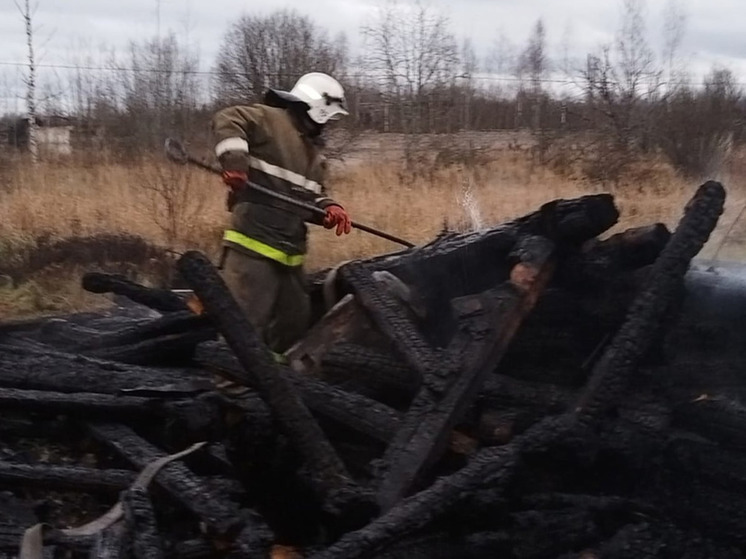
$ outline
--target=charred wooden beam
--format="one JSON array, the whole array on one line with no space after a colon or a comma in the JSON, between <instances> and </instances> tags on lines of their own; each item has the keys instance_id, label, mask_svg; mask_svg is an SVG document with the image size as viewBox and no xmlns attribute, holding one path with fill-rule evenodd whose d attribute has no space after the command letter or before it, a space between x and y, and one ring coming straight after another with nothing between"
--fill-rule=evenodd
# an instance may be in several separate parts
<instances>
[{"instance_id":1,"label":"charred wooden beam","mask_svg":"<svg viewBox=\"0 0 746 559\"><path fill-rule=\"evenodd\" d=\"M205 484L182 463L173 462L163 467L153 481L164 490L177 502L192 513L204 523L209 533L224 540L231 541L241 534L248 534L250 538L246 543L252 553L261 554L267 551L271 542L271 535L267 527L258 515L244 514L237 504L227 496L218 493ZM111 448L138 468L142 468L154 460L166 456L166 454L138 436L129 428L115 424L90 424L90 431L95 438Z\"/></svg>"},{"instance_id":2,"label":"charred wooden beam","mask_svg":"<svg viewBox=\"0 0 746 559\"><path fill-rule=\"evenodd\" d=\"M593 517L588 511L580 509L561 509L559 510L543 510L521 511L511 515L511 523L508 529L512 540L512 553L518 557L544 557L551 556L555 557L561 553L578 549L595 541L599 536L599 531L595 524Z\"/></svg>"},{"instance_id":3,"label":"charred wooden beam","mask_svg":"<svg viewBox=\"0 0 746 559\"><path fill-rule=\"evenodd\" d=\"M216 332L206 317L193 314L189 311L174 313L154 320L140 321L134 326L126 326L116 331L102 331L61 320L51 320L40 328L38 338L44 343L50 344L62 351L81 354L96 358L132 364L154 365L175 363L187 361L197 343L216 338Z\"/></svg>"},{"instance_id":4,"label":"charred wooden beam","mask_svg":"<svg viewBox=\"0 0 746 559\"><path fill-rule=\"evenodd\" d=\"M375 555L375 559L421 559L444 558L477 559L488 557L497 557L510 556L511 546L511 539L506 531L480 532L465 534L459 534L444 530L436 533L407 538L397 542L381 553Z\"/></svg>"},{"instance_id":5,"label":"charred wooden beam","mask_svg":"<svg viewBox=\"0 0 746 559\"><path fill-rule=\"evenodd\" d=\"M212 559L215 555L215 550L213 545L208 541L204 539L193 539L189 540L176 542L168 552L168 556L174 559Z\"/></svg>"},{"instance_id":6,"label":"charred wooden beam","mask_svg":"<svg viewBox=\"0 0 746 559\"><path fill-rule=\"evenodd\" d=\"M513 222L519 227L521 235L533 235L545 237L559 243L579 244L598 236L616 224L619 217L619 212L614 203L613 195L605 194L594 194L568 200L555 200L542 205L539 210L518 219Z\"/></svg>"},{"instance_id":7,"label":"charred wooden beam","mask_svg":"<svg viewBox=\"0 0 746 559\"><path fill-rule=\"evenodd\" d=\"M416 393L421 381L416 371L402 362L396 354L354 343L341 343L331 348L323 357L319 374L322 379L347 391L352 391L383 402L396 402L400 406L407 405Z\"/></svg>"},{"instance_id":8,"label":"charred wooden beam","mask_svg":"<svg viewBox=\"0 0 746 559\"><path fill-rule=\"evenodd\" d=\"M696 396L692 395L688 402L683 402L674 408L673 415L673 425L678 428L682 428L717 442L724 447L746 450L746 407L739 401L722 396L711 396L707 394Z\"/></svg>"},{"instance_id":9,"label":"charred wooden beam","mask_svg":"<svg viewBox=\"0 0 746 559\"><path fill-rule=\"evenodd\" d=\"M311 481L329 511L338 514L346 514L359 519L372 514L372 504L354 482L315 419L304 404L296 388L288 377L287 370L275 362L269 350L261 341L246 316L242 313L224 282L206 257L197 251L188 251L178 260L178 267L183 277L190 285L241 364L241 384L255 388L269 406L282 429L303 458L310 473Z\"/></svg>"},{"instance_id":10,"label":"charred wooden beam","mask_svg":"<svg viewBox=\"0 0 746 559\"><path fill-rule=\"evenodd\" d=\"M661 479L659 488L650 499L678 524L685 526L695 526L717 541L743 550L746 545L746 500L742 493L728 487L723 487L718 484L701 483L698 476L669 475Z\"/></svg>"},{"instance_id":11,"label":"charred wooden beam","mask_svg":"<svg viewBox=\"0 0 746 559\"><path fill-rule=\"evenodd\" d=\"M9 537L14 539L13 546L17 552L20 538L25 530L39 521L39 515L33 508L33 504L21 498L17 495L8 491L0 492L0 541L4 545Z\"/></svg>"},{"instance_id":12,"label":"charred wooden beam","mask_svg":"<svg viewBox=\"0 0 746 559\"><path fill-rule=\"evenodd\" d=\"M683 263L701 244L722 201L716 189L703 185L688 207L674 237L658 225L589 244L579 232L592 226L552 217L552 203L537 217L536 227L558 241L562 256L548 290L520 326L496 372L485 373L496 326L487 322L490 312L502 307L491 298L508 279L514 262L507 256L530 231L515 223L481 247L477 255L449 244L449 238L405 253L341 267L339 285L362 295L350 295L349 316L379 331L346 330L346 323L329 324L301 351L301 368L374 397L397 394L404 409L418 389L431 395L411 408L423 421L411 423L410 463L397 456L408 495L364 528L345 526L319 513L318 499L304 482L303 459L261 395L247 387L243 417L225 440L237 468L196 455L176 469L165 468L153 482L179 513L158 515L161 530L156 533L151 509L141 518L147 526L116 535L111 549L92 551L131 557L138 531L163 537L162 553L170 556L280 556L270 545L273 535L257 536L264 523L237 504L248 497L275 528L274 541L292 540L305 557L366 557L497 556L574 558L583 552L590 557L740 557L746 546L746 442L740 359L746 338L740 327L739 298L702 296L710 284L688 289L685 304L678 308ZM4 335L0 363L0 403L15 418L28 411L112 417L136 418L137 404L145 404L145 419L163 410L169 420L155 429L169 448L223 420L190 398L224 403L207 375L220 367L156 370L70 355L38 343L40 333L23 326ZM265 368L258 375L276 374L322 425L324 434L350 470L364 479L376 475L382 446L337 425L344 423L383 442L405 424L393 411L311 379L298 378L286 367ZM11 464L6 482L0 461L0 485L10 489L32 485L70 492L110 493L106 486L113 471ZM162 320L135 321L110 317L97 321L70 319L78 335L120 336L187 313L176 310ZM373 277L384 259L411 290L429 289L427 313L420 313ZM19 432L63 446L70 438L70 428L58 420L60 438L29 422L0 426L3 446L13 453ZM138 468L163 452L142 452L142 438L117 431L118 451ZM469 440L464 456L444 453L443 442L455 418L458 431L482 441ZM455 333L464 360L485 368L454 369L439 359ZM666 354L656 355L648 349L680 309L690 313L674 324L680 335L666 340ZM56 524L68 508L55 501L37 518L10 521L14 524ZM238 381L256 388L256 360L246 365L230 356ZM43 542L77 558L92 542L53 542L52 533ZM576 404L589 368L593 371L579 414L545 418ZM466 316L453 315L448 304L454 298L483 305ZM10 554L19 530L4 532L0 524L0 547ZM189 517L196 516L206 535L192 547L174 545L199 535ZM206 479L217 471L245 482L241 492L228 479ZM7 491L0 493L0 521L16 510L5 506ZM627 310L638 292L650 295L643 306ZM163 333L152 332L131 343L154 343ZM474 452L478 441L503 445ZM211 308L200 318L214 328ZM344 269L361 275L346 283ZM421 473L415 483L405 463ZM127 343L116 343L107 348L130 350ZM90 476L88 488L74 476ZM390 475L392 465L384 461L383 474ZM434 362L422 368L420 355ZM746 293L744 280L733 291ZM364 354L353 366L355 349ZM223 328L234 327L228 314Z\"/></svg>"},{"instance_id":13,"label":"charred wooden beam","mask_svg":"<svg viewBox=\"0 0 746 559\"><path fill-rule=\"evenodd\" d=\"M358 339L362 337L371 336L372 326L353 296L349 293L311 327L304 337L285 353L289 365L295 370L304 374L317 375L320 369L324 357L329 350L338 344Z\"/></svg>"},{"instance_id":14,"label":"charred wooden beam","mask_svg":"<svg viewBox=\"0 0 746 559\"><path fill-rule=\"evenodd\" d=\"M73 537L67 536L56 530L50 530L44 533L43 544L50 556L87 557L95 557L99 559L103 556L93 554L93 547L97 538L90 536L83 536ZM11 549L14 554L9 557L16 557L15 553L18 553L18 543L21 539L22 535L15 539L14 543L5 544L5 534L0 532L0 547L7 549Z\"/></svg>"},{"instance_id":15,"label":"charred wooden beam","mask_svg":"<svg viewBox=\"0 0 746 559\"><path fill-rule=\"evenodd\" d=\"M744 455L742 451L726 450L718 445L684 434L648 456L659 464L658 468L650 468L651 475L647 483L642 484L642 495L680 526L696 526L722 544L730 544L742 550L746 544L746 518L744 500Z\"/></svg>"},{"instance_id":16,"label":"charred wooden beam","mask_svg":"<svg viewBox=\"0 0 746 559\"><path fill-rule=\"evenodd\" d=\"M161 336L148 340L122 346L104 348L92 350L82 350L83 354L96 358L130 364L143 365L160 365L186 363L190 360L195 347L202 342L216 339L216 333L210 329L200 329L195 331Z\"/></svg>"},{"instance_id":17,"label":"charred wooden beam","mask_svg":"<svg viewBox=\"0 0 746 559\"><path fill-rule=\"evenodd\" d=\"M353 394L291 370L285 370L287 377L297 389L305 405L317 415L335 421L356 431L370 436L382 442L389 442L398 427L400 417L396 411L385 405L360 395ZM218 372L232 380L240 381L245 374L235 356L224 351L220 345L203 344L197 349L196 360L213 371Z\"/></svg>"},{"instance_id":18,"label":"charred wooden beam","mask_svg":"<svg viewBox=\"0 0 746 559\"><path fill-rule=\"evenodd\" d=\"M305 404L316 414L332 420L347 427L386 443L392 439L400 423L400 414L384 404L375 401L363 396L343 391L318 380L307 378L300 375L293 375L291 379L301 392Z\"/></svg>"},{"instance_id":19,"label":"charred wooden beam","mask_svg":"<svg viewBox=\"0 0 746 559\"><path fill-rule=\"evenodd\" d=\"M145 342L149 340L168 336L193 332L197 330L209 330L214 331L207 317L193 314L190 310L172 312L162 317L150 320L137 321L135 325L123 327L113 331L103 331L93 328L83 326L63 320L51 320L43 324L40 330L39 338L42 342L47 343L70 350L81 351L126 346Z\"/></svg>"},{"instance_id":20,"label":"charred wooden beam","mask_svg":"<svg viewBox=\"0 0 746 559\"><path fill-rule=\"evenodd\" d=\"M421 328L421 321L416 313L382 284L374 279L373 273L362 264L349 264L341 268L340 272L344 279L353 289L357 299L379 331L389 339L393 350L402 357L404 363L414 372L409 375L421 379L420 394L424 395L420 401L411 403L410 416L416 410L429 409L443 393L451 379L457 372L459 364L455 353L446 351L436 347L425 336ZM398 426L400 433L416 429L414 420L407 424ZM393 446L400 447L396 440L403 440L409 436L401 434L389 444L389 449ZM383 503L379 495L377 499L379 506Z\"/></svg>"},{"instance_id":21,"label":"charred wooden beam","mask_svg":"<svg viewBox=\"0 0 746 559\"><path fill-rule=\"evenodd\" d=\"M127 531L124 523L118 522L96 534L88 556L91 559L123 559L127 557Z\"/></svg>"},{"instance_id":22,"label":"charred wooden beam","mask_svg":"<svg viewBox=\"0 0 746 559\"><path fill-rule=\"evenodd\" d=\"M365 260L366 267L371 270L385 270L392 273L409 286L413 286L426 301L447 301L456 297L487 290L505 279L506 268L499 256L509 254L517 238L527 235L539 235L564 243L580 244L601 234L617 222L620 215L610 194L586 195L575 199L550 202L537 211L484 232L445 235L421 247ZM314 289L321 290L326 270L311 279ZM345 292L350 288L340 273L340 291Z\"/></svg>"},{"instance_id":23,"label":"charred wooden beam","mask_svg":"<svg viewBox=\"0 0 746 559\"><path fill-rule=\"evenodd\" d=\"M546 418L506 445L482 450L462 469L451 475L439 478L428 488L403 500L394 507L361 529L346 534L330 547L313 555L308 559L355 559L372 556L374 552L380 553L404 536L418 531L443 514L466 494L480 489L487 483L494 487L504 488L520 461L521 456L526 452L540 452L577 435L579 429L583 428L570 413L565 415Z\"/></svg>"},{"instance_id":24,"label":"charred wooden beam","mask_svg":"<svg viewBox=\"0 0 746 559\"><path fill-rule=\"evenodd\" d=\"M106 470L76 466L56 466L36 464L23 464L0 461L0 485L11 488L20 486L50 489L60 491L91 492L100 493L117 493L129 487L137 477L134 471L110 469Z\"/></svg>"},{"instance_id":25,"label":"charred wooden beam","mask_svg":"<svg viewBox=\"0 0 746 559\"><path fill-rule=\"evenodd\" d=\"M649 518L631 522L620 529L609 539L589 548L588 554L589 558L625 559L629 557L658 557L662 556L702 558L715 557L722 559L741 559L743 555L741 551L701 536L695 531L681 529L665 519Z\"/></svg>"},{"instance_id":26,"label":"charred wooden beam","mask_svg":"<svg viewBox=\"0 0 746 559\"><path fill-rule=\"evenodd\" d=\"M40 419L64 416L70 418L93 420L122 421L131 424L152 425L155 420L164 425L164 434L172 444L192 442L197 438L212 438L221 434L223 425L221 412L226 405L217 393L205 393L185 398L178 392L170 399L168 392L163 392L162 397L114 395L91 393L66 393L0 388L0 410L14 412L14 414L30 413L35 414L35 426L24 429L28 437L43 432L51 439L56 435L47 429L40 429ZM261 414L268 415L268 411L257 398L251 411L253 415ZM49 426L60 432L65 428L62 424Z\"/></svg>"},{"instance_id":27,"label":"charred wooden beam","mask_svg":"<svg viewBox=\"0 0 746 559\"><path fill-rule=\"evenodd\" d=\"M480 405L488 409L499 409L514 406L522 406L544 410L555 413L565 410L576 396L575 391L566 387L548 383L529 381L501 374L488 375L479 394Z\"/></svg>"},{"instance_id":28,"label":"charred wooden beam","mask_svg":"<svg viewBox=\"0 0 746 559\"><path fill-rule=\"evenodd\" d=\"M153 507L146 488L135 486L123 492L121 500L125 524L129 533L130 547L134 559L164 559L163 543L158 528Z\"/></svg>"},{"instance_id":29,"label":"charred wooden beam","mask_svg":"<svg viewBox=\"0 0 746 559\"><path fill-rule=\"evenodd\" d=\"M40 421L35 418L9 417L6 415L0 423L0 438L31 437L41 431L46 433L50 432L53 421Z\"/></svg>"},{"instance_id":30,"label":"charred wooden beam","mask_svg":"<svg viewBox=\"0 0 746 559\"><path fill-rule=\"evenodd\" d=\"M48 317L38 317L4 320L0 324L0 339L10 334L34 331L39 329L44 324L52 318L47 316Z\"/></svg>"},{"instance_id":31,"label":"charred wooden beam","mask_svg":"<svg viewBox=\"0 0 746 559\"><path fill-rule=\"evenodd\" d=\"M652 263L671 235L663 224L629 229L604 240L592 239L581 246L565 247L565 257L555 274L552 287L563 286L572 291L571 296L590 301L587 310L606 310L592 300L607 304L612 301L616 304L608 311L615 316L617 306L623 314L631 299L625 293L634 289L635 276L633 272ZM520 235L510 235L510 241L506 240L486 261L465 248L462 255L458 251L443 257L442 266L428 273L416 274L421 264L419 252L405 253L391 257L382 257L386 263L388 258L414 261L409 265L397 264L394 270L410 291L428 297L428 313L435 314L436 320L426 322L440 322L443 317L438 315L437 308L451 298L488 289L504 280L509 272L504 258ZM552 323L546 327L541 320L526 323L527 335L518 337L516 341L542 339L541 330L548 329L556 336L561 329ZM373 275L390 272L377 270L382 266L381 258L373 258L362 263L373 271ZM430 255L437 246L437 242L432 246L423 247L417 251ZM345 279L343 274L339 273L340 280L348 290L355 290ZM542 300L536 311L543 310L546 305ZM612 323L617 317L610 316ZM449 273L444 273L442 269L448 269ZM587 312L581 316L586 319Z\"/></svg>"},{"instance_id":32,"label":"charred wooden beam","mask_svg":"<svg viewBox=\"0 0 746 559\"><path fill-rule=\"evenodd\" d=\"M55 351L40 352L23 347L0 346L0 386L4 387L69 393L80 392L92 392L104 394L116 394L126 390L130 394L196 394L215 389L210 377L205 373L198 370L158 369L123 364Z\"/></svg>"},{"instance_id":33,"label":"charred wooden beam","mask_svg":"<svg viewBox=\"0 0 746 559\"><path fill-rule=\"evenodd\" d=\"M135 302L163 312L173 312L187 310L187 305L184 299L172 291L165 289L149 288L131 281L120 275L90 272L84 275L82 279L82 287L86 290L93 293L113 293L124 296Z\"/></svg>"},{"instance_id":34,"label":"charred wooden beam","mask_svg":"<svg viewBox=\"0 0 746 559\"><path fill-rule=\"evenodd\" d=\"M432 465L441 455L446 446L450 432L477 395L484 381L497 367L513 336L551 278L555 267L554 248L552 243L540 237L530 237L521 242L515 254L519 261L513 268L510 281L480 295L463 298L454 302L460 329L449 352L452 356L461 353L461 365L457 374L442 396L435 392L425 383L413 402L396 436L387 449L383 459L381 480L378 490L378 502L383 510L388 510L406 494L419 474Z\"/></svg>"},{"instance_id":35,"label":"charred wooden beam","mask_svg":"<svg viewBox=\"0 0 746 559\"><path fill-rule=\"evenodd\" d=\"M670 240L655 262L642 292L638 295L629 311L628 317L594 368L587 388L578 401L576 407L577 413L598 415L616 404L639 360L651 344L667 311L679 293L691 261L705 244L716 225L724 207L725 191L721 183L709 181L700 186L685 208L684 214Z\"/></svg>"},{"instance_id":36,"label":"charred wooden beam","mask_svg":"<svg viewBox=\"0 0 746 559\"><path fill-rule=\"evenodd\" d=\"M573 286L579 286L585 288L598 289L598 283L606 282L622 274L653 264L671 238L671 233L663 223L628 229L604 239L594 238L585 243L580 250L569 256L558 268L556 276L558 280Z\"/></svg>"},{"instance_id":37,"label":"charred wooden beam","mask_svg":"<svg viewBox=\"0 0 746 559\"><path fill-rule=\"evenodd\" d=\"M457 366L451 357L436 349L424 335L413 312L399 299L394 296L380 283L376 281L367 266L359 263L344 265L340 270L340 274L354 291L356 299L363 308L380 332L388 338L399 355L401 355L405 363L427 383L441 383L443 378Z\"/></svg>"},{"instance_id":38,"label":"charred wooden beam","mask_svg":"<svg viewBox=\"0 0 746 559\"><path fill-rule=\"evenodd\" d=\"M204 447L201 453L192 456L192 460L200 465L201 468L207 472L216 475L224 476L232 479L236 479L236 469L227 455L226 448L222 442L212 442ZM257 403L263 405L259 398L256 398Z\"/></svg>"},{"instance_id":39,"label":"charred wooden beam","mask_svg":"<svg viewBox=\"0 0 746 559\"><path fill-rule=\"evenodd\" d=\"M117 396L113 395L81 392L75 393L67 393L7 388L0 388L0 409L7 410L76 415L90 418L101 417L112 419L128 419L148 417L152 417L163 413L163 403L162 399L131 396Z\"/></svg>"},{"instance_id":40,"label":"charred wooden beam","mask_svg":"<svg viewBox=\"0 0 746 559\"><path fill-rule=\"evenodd\" d=\"M35 336L50 323L73 324L80 326L82 324L101 326L111 322L116 323L122 328L147 317L144 313L150 312L137 309L117 309L115 314L107 314L111 311L95 312L82 312L59 314L48 316L17 319L0 321L0 340L6 343L5 338L11 339L22 335Z\"/></svg>"},{"instance_id":41,"label":"charred wooden beam","mask_svg":"<svg viewBox=\"0 0 746 559\"><path fill-rule=\"evenodd\" d=\"M648 472L654 455L659 460L660 450L666 445L668 433L665 429L649 425L644 420L639 422L628 419L619 418L614 420L609 419L600 423L598 439L600 448L606 455L614 457L622 464L636 472ZM646 476L642 475L639 480L644 480Z\"/></svg>"},{"instance_id":42,"label":"charred wooden beam","mask_svg":"<svg viewBox=\"0 0 746 559\"><path fill-rule=\"evenodd\" d=\"M486 445L505 444L511 440L519 431L521 422L525 413L523 410L499 408L494 410L486 410L480 414L476 428L476 434L481 444Z\"/></svg>"},{"instance_id":43,"label":"charred wooden beam","mask_svg":"<svg viewBox=\"0 0 746 559\"><path fill-rule=\"evenodd\" d=\"M631 515L640 514L654 515L656 511L655 507L648 505L642 501L611 495L605 495L601 496L585 494L551 493L535 493L520 500L522 506L539 510L546 509L574 508L580 510L595 512L623 512Z\"/></svg>"},{"instance_id":44,"label":"charred wooden beam","mask_svg":"<svg viewBox=\"0 0 746 559\"><path fill-rule=\"evenodd\" d=\"M671 438L661 450L662 458L659 462L661 467L666 469L668 475L684 480L696 479L699 487L717 487L733 491L741 494L746 488L746 456L741 449L736 450L723 448L720 444L683 434L679 437Z\"/></svg>"},{"instance_id":45,"label":"charred wooden beam","mask_svg":"<svg viewBox=\"0 0 746 559\"><path fill-rule=\"evenodd\" d=\"M607 239L601 240L595 239L583 249L585 254L604 254L607 260L615 262L619 269L632 269L646 266L654 262L671 238L671 233L663 223L653 223L655 224L631 228L611 236Z\"/></svg>"},{"instance_id":46,"label":"charred wooden beam","mask_svg":"<svg viewBox=\"0 0 746 559\"><path fill-rule=\"evenodd\" d=\"M608 341L623 323L632 302L646 281L650 266L661 249L661 245L670 235L662 225L636 230L629 230L603 241L592 240L579 250L565 251L550 285L515 337L505 358L506 373L521 379L578 387L584 382ZM640 256L635 253L634 248L640 248ZM619 255L630 251L630 256Z\"/></svg>"}]
</instances>

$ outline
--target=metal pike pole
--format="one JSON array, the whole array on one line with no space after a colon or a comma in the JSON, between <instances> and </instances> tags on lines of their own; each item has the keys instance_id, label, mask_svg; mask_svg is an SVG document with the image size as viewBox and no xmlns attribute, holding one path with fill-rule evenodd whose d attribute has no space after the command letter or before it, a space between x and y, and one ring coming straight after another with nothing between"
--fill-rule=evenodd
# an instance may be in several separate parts
<instances>
[{"instance_id":1,"label":"metal pike pole","mask_svg":"<svg viewBox=\"0 0 746 559\"><path fill-rule=\"evenodd\" d=\"M171 160L175 162L183 165L188 163L219 175L222 172L220 168L203 162L190 155L179 141L168 137L165 143L165 149L167 157ZM295 199L291 197L273 191L251 181L247 181L247 186L258 192L306 210L321 216L327 215L324 210L313 205ZM355 228L410 248L415 247L413 243L368 226L352 221L351 225Z\"/></svg>"}]
</instances>

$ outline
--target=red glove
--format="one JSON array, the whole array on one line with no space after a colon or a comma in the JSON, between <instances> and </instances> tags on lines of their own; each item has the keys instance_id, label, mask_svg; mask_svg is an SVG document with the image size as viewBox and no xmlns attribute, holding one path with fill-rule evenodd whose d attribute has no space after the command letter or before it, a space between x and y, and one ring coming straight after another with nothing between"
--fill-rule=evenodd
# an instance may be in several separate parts
<instances>
[{"instance_id":1,"label":"red glove","mask_svg":"<svg viewBox=\"0 0 746 559\"><path fill-rule=\"evenodd\" d=\"M323 226L328 229L331 229L336 226L336 235L339 236L344 232L345 234L349 234L351 230L351 220L348 214L341 206L334 204L326 207L326 214L323 221Z\"/></svg>"},{"instance_id":2,"label":"red glove","mask_svg":"<svg viewBox=\"0 0 746 559\"><path fill-rule=\"evenodd\" d=\"M222 178L224 183L231 188L232 191L237 191L245 187L246 180L248 182L248 177L247 173L242 171L228 170L224 170L222 173Z\"/></svg>"}]
</instances>

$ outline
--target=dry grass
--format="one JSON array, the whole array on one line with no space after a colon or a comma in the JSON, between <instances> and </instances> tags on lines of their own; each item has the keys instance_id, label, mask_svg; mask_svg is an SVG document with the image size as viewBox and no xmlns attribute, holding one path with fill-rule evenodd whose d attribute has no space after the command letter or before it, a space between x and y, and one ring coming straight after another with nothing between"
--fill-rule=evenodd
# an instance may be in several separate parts
<instances>
[{"instance_id":1,"label":"dry grass","mask_svg":"<svg viewBox=\"0 0 746 559\"><path fill-rule=\"evenodd\" d=\"M52 234L56 236L87 235L103 232L122 232L139 235L158 243L168 244L175 248L190 246L208 249L214 234L219 234L225 214L221 206L223 202L221 185L211 177L204 177L194 170L152 161L129 167L113 164L85 165L62 161L53 163L42 163L36 168L16 163L9 172L11 185L6 192L0 192L0 239L26 239L42 234ZM162 182L177 186L174 196L180 206L177 211L180 217L175 240L170 230L163 197L158 188Z\"/></svg>"},{"instance_id":2,"label":"dry grass","mask_svg":"<svg viewBox=\"0 0 746 559\"><path fill-rule=\"evenodd\" d=\"M666 165L659 162L646 162L637 179L612 187L560 176L546 168L532 165L524 154L505 151L487 163L470 168L455 166L437 171L433 179L420 178L410 183L401 181L397 167L364 162L335 170L332 188L336 197L344 202L354 219L376 226L417 243L428 241L443 228L444 223L461 230L475 228L474 210L485 228L535 210L543 203L558 198L571 198L591 193L609 192L613 194L621 213L620 222L610 232L660 221L673 228L680 217L686 202L701 182L682 179ZM343 259L363 257L397 249L396 245L353 230L350 239L339 239L322 230L312 231L312 263L318 266L328 265ZM731 180L730 175L719 177L729 190L729 199L721 225L702 255L710 254L722 239L720 235L732 221L746 200L746 191L738 188L740 177L746 177L746 166L742 173ZM729 238L732 242L721 253L721 257L741 258L742 252L738 239L746 227L746 218Z\"/></svg>"},{"instance_id":3,"label":"dry grass","mask_svg":"<svg viewBox=\"0 0 746 559\"><path fill-rule=\"evenodd\" d=\"M0 315L1 319L37 315L49 315L69 313L82 309L92 310L109 306L109 298L87 292L80 287L80 277L84 271L77 269L57 269L47 271L15 288L8 286L0 286Z\"/></svg>"},{"instance_id":4,"label":"dry grass","mask_svg":"<svg viewBox=\"0 0 746 559\"><path fill-rule=\"evenodd\" d=\"M470 166L454 165L403 181L401 166L394 161L382 162L375 159L375 154L333 167L329 185L332 195L345 205L355 220L418 243L428 241L445 226L461 230L490 226L534 210L542 203L557 198L570 198L589 193L612 191L623 216L615 230L660 221L673 227L698 183L681 179L662 163L649 162L644 165L644 178L610 189L579 180L570 179L531 164L522 152L500 151L489 161ZM27 242L42 234L61 236L116 232L140 235L153 242L178 250L197 248L216 258L221 233L229 217L225 207L225 190L220 180L199 170L178 167L164 161L150 159L130 168L106 162L88 166L75 161L42 163L37 169L16 162L0 170L0 213L0 247ZM309 269L316 269L342 261L398 250L399 246L358 231L339 238L333 232L311 226ZM55 309L89 305L91 300L36 279L31 294L0 288L0 315L8 315L19 309L47 310L43 302L63 298ZM746 174L743 156L738 156L722 180L729 189L729 201L720 228L701 255L713 256L724 235L746 201L745 193L736 187ZM743 253L742 227L736 227L719 256L725 259L740 259Z\"/></svg>"}]
</instances>

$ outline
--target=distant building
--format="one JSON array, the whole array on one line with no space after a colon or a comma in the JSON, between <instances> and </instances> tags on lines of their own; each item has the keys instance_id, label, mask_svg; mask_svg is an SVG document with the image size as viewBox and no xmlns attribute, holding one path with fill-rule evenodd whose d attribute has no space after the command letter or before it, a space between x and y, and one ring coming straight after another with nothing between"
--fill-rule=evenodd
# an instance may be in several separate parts
<instances>
[{"instance_id":1,"label":"distant building","mask_svg":"<svg viewBox=\"0 0 746 559\"><path fill-rule=\"evenodd\" d=\"M52 115L50 116L36 118L37 130L36 137L39 153L43 156L64 156L72 154L72 135L74 127L70 118ZM29 117L18 117L10 121L6 121L2 135L6 138L7 144L25 152L28 148L29 130Z\"/></svg>"}]
</instances>

